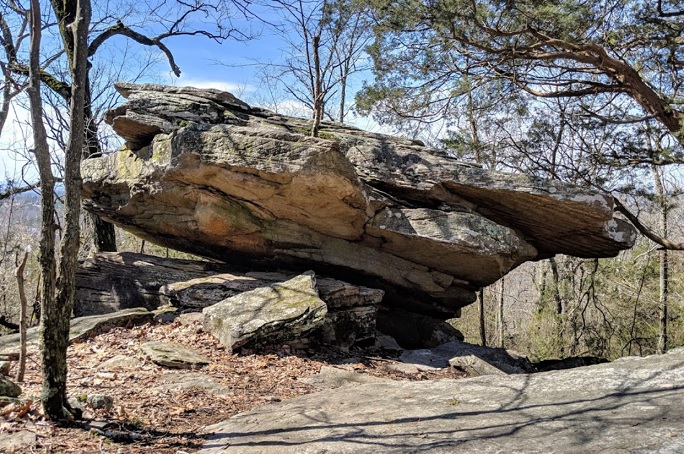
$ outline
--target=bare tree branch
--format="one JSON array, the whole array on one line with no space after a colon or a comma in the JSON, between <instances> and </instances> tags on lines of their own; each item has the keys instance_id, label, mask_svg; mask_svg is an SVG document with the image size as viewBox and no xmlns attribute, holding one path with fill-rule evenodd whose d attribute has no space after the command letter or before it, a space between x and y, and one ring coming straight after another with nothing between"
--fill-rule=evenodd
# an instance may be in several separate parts
<instances>
[{"instance_id":1,"label":"bare tree branch","mask_svg":"<svg viewBox=\"0 0 684 454\"><path fill-rule=\"evenodd\" d=\"M0 200L4 200L9 198L15 195L30 191L40 187L40 182L20 187L12 187L4 191L0 192Z\"/></svg>"},{"instance_id":2,"label":"bare tree branch","mask_svg":"<svg viewBox=\"0 0 684 454\"><path fill-rule=\"evenodd\" d=\"M163 43L159 37L154 38L150 38L127 27L119 20L116 25L110 27L94 39L89 46L88 53L89 57L93 56L102 44L107 40L118 35L125 36L143 45L157 47L165 54L173 72L179 78L182 72L176 63L173 55L166 45ZM165 36L172 36L168 32Z\"/></svg>"},{"instance_id":3,"label":"bare tree branch","mask_svg":"<svg viewBox=\"0 0 684 454\"><path fill-rule=\"evenodd\" d=\"M663 239L641 223L637 216L632 213L616 198L614 198L617 211L624 215L637 229L642 234L652 241L659 245L664 249L671 250L684 250L684 243L676 243L664 238Z\"/></svg>"}]
</instances>

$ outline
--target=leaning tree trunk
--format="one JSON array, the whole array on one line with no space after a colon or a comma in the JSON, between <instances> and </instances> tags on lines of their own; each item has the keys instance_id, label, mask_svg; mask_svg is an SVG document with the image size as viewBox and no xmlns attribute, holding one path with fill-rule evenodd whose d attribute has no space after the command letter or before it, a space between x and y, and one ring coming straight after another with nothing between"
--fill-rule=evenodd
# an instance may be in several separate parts
<instances>
[{"instance_id":1,"label":"leaning tree trunk","mask_svg":"<svg viewBox=\"0 0 684 454\"><path fill-rule=\"evenodd\" d=\"M28 324L27 317L28 307L24 283L24 271L29 254L28 250L24 252L24 256L17 268L15 274L17 282L19 301L20 299L20 317L19 322L20 328L19 332L20 336L20 347L18 369L16 375L17 382L23 382L26 367L27 343L27 330Z\"/></svg>"}]
</instances>

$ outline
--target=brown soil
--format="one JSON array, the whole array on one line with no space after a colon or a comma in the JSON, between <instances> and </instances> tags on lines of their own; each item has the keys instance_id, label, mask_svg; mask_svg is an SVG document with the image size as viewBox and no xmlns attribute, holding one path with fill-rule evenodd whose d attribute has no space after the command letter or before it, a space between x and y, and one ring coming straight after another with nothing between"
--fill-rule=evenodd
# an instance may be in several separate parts
<instances>
[{"instance_id":1,"label":"brown soil","mask_svg":"<svg viewBox=\"0 0 684 454\"><path fill-rule=\"evenodd\" d=\"M447 369L416 374L405 374L387 369L388 361L373 351L358 350L347 354L321 347L295 351L287 345L258 352L227 353L215 338L203 331L199 321L181 323L177 321L170 324L149 324L128 329L118 328L71 346L68 351L69 395L82 398L95 394L103 394L114 398L114 406L110 411L86 410L84 418L67 425L57 425L44 419L38 403L41 382L38 351L31 347L22 397L32 399L31 405L0 408L0 434L26 430L36 433L39 442L30 452L49 453L187 453L197 451L203 443L202 428L263 404L314 392L319 389L301 382L297 378L317 374L323 365L338 364L357 372L399 380L419 380L462 377L463 373ZM152 363L140 354L140 344L151 340L165 340L191 347L210 359L210 364L198 371L163 368ZM197 388L181 390L170 388L164 375L197 372L208 376L214 381L230 388L232 393L218 396ZM102 368L102 363L116 354L139 358L142 365L139 369L113 372Z\"/></svg>"}]
</instances>

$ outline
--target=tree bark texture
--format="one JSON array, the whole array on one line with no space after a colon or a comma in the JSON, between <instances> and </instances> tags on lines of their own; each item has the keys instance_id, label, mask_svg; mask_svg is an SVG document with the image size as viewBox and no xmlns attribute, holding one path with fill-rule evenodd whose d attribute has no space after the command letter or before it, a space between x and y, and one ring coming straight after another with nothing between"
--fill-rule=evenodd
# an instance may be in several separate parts
<instances>
[{"instance_id":1,"label":"tree bark texture","mask_svg":"<svg viewBox=\"0 0 684 454\"><path fill-rule=\"evenodd\" d=\"M482 288L477 292L477 298L479 321L479 326L480 344L483 346L487 346L486 329L485 313L484 302L484 292Z\"/></svg>"},{"instance_id":2,"label":"tree bark texture","mask_svg":"<svg viewBox=\"0 0 684 454\"><path fill-rule=\"evenodd\" d=\"M498 326L499 348L505 348L505 327L504 314L505 292L505 279L503 276L500 280L500 288L498 306Z\"/></svg>"},{"instance_id":3,"label":"tree bark texture","mask_svg":"<svg viewBox=\"0 0 684 454\"><path fill-rule=\"evenodd\" d=\"M57 347L54 342L51 324L54 317L54 296L56 272L55 251L55 224L54 189L55 181L52 171L47 136L43 121L42 101L40 91L40 63L41 17L39 0L32 0L30 13L31 21L30 70L30 80L28 94L30 102L34 144L34 152L41 182L41 226L39 260L41 270L42 296L41 324L44 329L41 332L41 345L42 367L44 376L51 376L62 367L66 369L66 360L61 361L60 356L54 354ZM53 395L59 392L44 380L41 398L46 415L61 417L62 413L61 402L58 409L53 408Z\"/></svg>"},{"instance_id":4,"label":"tree bark texture","mask_svg":"<svg viewBox=\"0 0 684 454\"><path fill-rule=\"evenodd\" d=\"M75 274L78 264L77 259L80 242L80 193L81 183L80 166L85 140L85 123L84 110L87 81L87 39L91 12L89 0L63 1L51 0L56 15L60 20L60 30L66 49L72 48L74 53L68 55L72 82L71 87L70 116L70 134L65 155L64 184L64 220L59 252L58 269L54 298L44 300L42 313L43 325L43 382L41 399L45 413L50 419L60 419L67 416L66 382L67 376L66 351L68 346L69 324L75 296Z\"/></svg>"},{"instance_id":5,"label":"tree bark texture","mask_svg":"<svg viewBox=\"0 0 684 454\"><path fill-rule=\"evenodd\" d=\"M314 91L313 102L314 100L313 124L311 134L312 137L318 137L320 125L321 123L324 109L324 105L322 89L320 54L320 34L312 37L312 46L314 65Z\"/></svg>"}]
</instances>

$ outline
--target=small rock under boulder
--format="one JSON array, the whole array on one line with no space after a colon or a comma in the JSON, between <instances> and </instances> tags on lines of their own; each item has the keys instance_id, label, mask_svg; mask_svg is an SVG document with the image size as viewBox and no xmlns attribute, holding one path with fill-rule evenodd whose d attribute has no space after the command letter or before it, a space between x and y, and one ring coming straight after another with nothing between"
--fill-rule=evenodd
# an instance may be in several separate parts
<instances>
[{"instance_id":1,"label":"small rock under boulder","mask_svg":"<svg viewBox=\"0 0 684 454\"><path fill-rule=\"evenodd\" d=\"M184 369L195 369L209 364L209 360L192 349L175 343L156 341L150 341L141 345L141 349L150 359L154 363L164 367Z\"/></svg>"},{"instance_id":2,"label":"small rock under boulder","mask_svg":"<svg viewBox=\"0 0 684 454\"><path fill-rule=\"evenodd\" d=\"M205 316L204 329L215 336L231 351L249 345L271 344L298 338L321 326L327 313L327 305L319 298L314 273L308 272L289 280L236 295L203 310Z\"/></svg>"},{"instance_id":3,"label":"small rock under boulder","mask_svg":"<svg viewBox=\"0 0 684 454\"><path fill-rule=\"evenodd\" d=\"M452 366L461 368L472 376L496 374L501 375L527 373L536 371L531 362L525 357L503 349L486 347L462 342L450 342L431 349L408 350L403 352L399 358L403 362L425 367L440 368Z\"/></svg>"},{"instance_id":4,"label":"small rock under boulder","mask_svg":"<svg viewBox=\"0 0 684 454\"><path fill-rule=\"evenodd\" d=\"M463 334L445 321L427 316L396 309L391 311L382 310L377 313L377 330L393 337L399 345L405 349L419 349L436 347L445 343L464 340Z\"/></svg>"}]
</instances>

